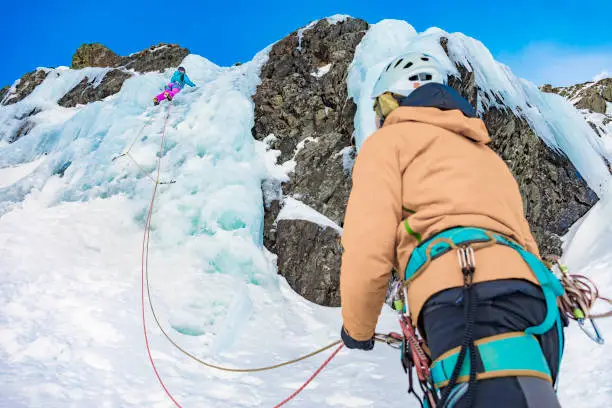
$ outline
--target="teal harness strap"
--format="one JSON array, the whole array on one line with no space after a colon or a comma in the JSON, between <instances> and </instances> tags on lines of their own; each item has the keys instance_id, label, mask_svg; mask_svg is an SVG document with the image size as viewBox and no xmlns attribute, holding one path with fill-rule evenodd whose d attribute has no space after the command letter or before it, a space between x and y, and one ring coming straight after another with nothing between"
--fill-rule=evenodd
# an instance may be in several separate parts
<instances>
[{"instance_id":1,"label":"teal harness strap","mask_svg":"<svg viewBox=\"0 0 612 408\"><path fill-rule=\"evenodd\" d=\"M515 375L539 377L552 383L551 373L538 341L532 335L528 335L522 332L515 332L483 339L476 342L484 367L483 374L478 374L478 379L501 377ZM430 369L435 388L444 388L450 380L452 372L457 362L459 350L455 350L444 355L433 363ZM461 368L458 382L464 382L470 373L470 359L466 358L465 362Z\"/></svg>"},{"instance_id":2,"label":"teal harness strap","mask_svg":"<svg viewBox=\"0 0 612 408\"><path fill-rule=\"evenodd\" d=\"M547 307L547 314L543 322L536 326L527 328L525 332L529 334L541 335L550 330L555 323L560 320L556 298L564 294L564 289L561 283L553 273L535 256L517 244L497 233L488 233L483 229L471 227L459 227L447 230L440 233L424 242L414 250L409 260L406 270L405 280L409 281L421 268L427 261L427 250L431 242L440 238L450 239L456 246L467 245L474 243L491 241L491 235L499 244L507 246L517 251L533 272L540 285L544 295ZM430 257L433 260L443 255L452 249L448 242L438 242L431 248Z\"/></svg>"},{"instance_id":3,"label":"teal harness strap","mask_svg":"<svg viewBox=\"0 0 612 408\"><path fill-rule=\"evenodd\" d=\"M564 295L564 289L561 283L553 273L534 255L515 243L508 240L500 235L494 235L497 241L501 244L506 245L516 250L531 269L540 285L544 295L547 307L547 314L543 322L536 326L530 327L524 331L528 334L533 334L540 335L545 333L550 330L557 320L558 310L556 297Z\"/></svg>"},{"instance_id":4,"label":"teal harness strap","mask_svg":"<svg viewBox=\"0 0 612 408\"><path fill-rule=\"evenodd\" d=\"M525 334L541 335L547 332L556 324L557 333L559 344L559 365L562 360L564 345L561 317L559 311L557 303L557 297L561 296L566 292L558 278L533 254L527 251L519 245L511 241L500 235L496 234L494 236L499 243L506 245L516 250L531 269L539 282L545 298L547 309L547 313L543 322L538 325L530 327L525 330Z\"/></svg>"}]
</instances>

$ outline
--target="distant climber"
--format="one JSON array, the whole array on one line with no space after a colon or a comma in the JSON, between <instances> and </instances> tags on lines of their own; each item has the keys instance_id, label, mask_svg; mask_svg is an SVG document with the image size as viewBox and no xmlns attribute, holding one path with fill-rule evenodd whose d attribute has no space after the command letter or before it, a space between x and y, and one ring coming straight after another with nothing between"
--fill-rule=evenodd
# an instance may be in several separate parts
<instances>
[{"instance_id":1,"label":"distant climber","mask_svg":"<svg viewBox=\"0 0 612 408\"><path fill-rule=\"evenodd\" d=\"M165 99L172 100L177 93L181 91L185 84L193 87L196 86L189 78L184 67L180 66L174 73L169 83L165 87L164 91L158 95L153 99L154 105L158 105L162 101Z\"/></svg>"},{"instance_id":2,"label":"distant climber","mask_svg":"<svg viewBox=\"0 0 612 408\"><path fill-rule=\"evenodd\" d=\"M381 73L373 93L378 130L362 144L353 171L353 184L347 207L342 239L343 249L340 282L343 323L341 337L348 348L367 350L374 348L374 333L392 270L400 271L407 297L399 310L418 330L425 342L431 371L429 400L444 408L551 408L560 406L553 387L558 375L563 343L563 322L555 301L563 291L561 284L540 260L538 248L525 217L518 185L505 163L487 144L491 141L484 123L470 104L453 89L446 85L447 74L438 61L428 54L410 53L396 58Z\"/></svg>"}]
</instances>

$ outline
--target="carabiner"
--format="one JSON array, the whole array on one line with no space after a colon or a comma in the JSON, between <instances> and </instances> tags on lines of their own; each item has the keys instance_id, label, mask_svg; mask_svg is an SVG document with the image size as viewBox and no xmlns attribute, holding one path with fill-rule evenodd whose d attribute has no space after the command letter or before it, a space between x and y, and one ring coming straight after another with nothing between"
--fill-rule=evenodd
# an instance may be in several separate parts
<instances>
[{"instance_id":1,"label":"carabiner","mask_svg":"<svg viewBox=\"0 0 612 408\"><path fill-rule=\"evenodd\" d=\"M598 327L594 320L591 317L589 320L591 324L593 331L589 331L585 326L585 319L578 319L577 321L582 331L593 341L598 344L603 345L605 341L601 335Z\"/></svg>"}]
</instances>

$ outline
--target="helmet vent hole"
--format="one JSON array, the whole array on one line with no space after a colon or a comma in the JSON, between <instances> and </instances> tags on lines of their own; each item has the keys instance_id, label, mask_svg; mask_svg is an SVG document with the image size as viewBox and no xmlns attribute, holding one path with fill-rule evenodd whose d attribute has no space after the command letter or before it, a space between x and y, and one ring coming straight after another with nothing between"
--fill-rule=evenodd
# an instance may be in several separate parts
<instances>
[{"instance_id":1,"label":"helmet vent hole","mask_svg":"<svg viewBox=\"0 0 612 408\"><path fill-rule=\"evenodd\" d=\"M410 76L409 79L411 81L417 81L418 79L418 75L412 75L414 76Z\"/></svg>"},{"instance_id":2,"label":"helmet vent hole","mask_svg":"<svg viewBox=\"0 0 612 408\"><path fill-rule=\"evenodd\" d=\"M412 62L408 62L404 67L404 69L406 69L412 66L413 64Z\"/></svg>"},{"instance_id":3,"label":"helmet vent hole","mask_svg":"<svg viewBox=\"0 0 612 408\"><path fill-rule=\"evenodd\" d=\"M432 75L430 74L425 74L425 80L432 80Z\"/></svg>"},{"instance_id":4,"label":"helmet vent hole","mask_svg":"<svg viewBox=\"0 0 612 408\"><path fill-rule=\"evenodd\" d=\"M394 66L394 68L397 68L403 61L403 59L399 59Z\"/></svg>"},{"instance_id":5,"label":"helmet vent hole","mask_svg":"<svg viewBox=\"0 0 612 408\"><path fill-rule=\"evenodd\" d=\"M425 57L421 57L421 60L424 61L429 61L429 58Z\"/></svg>"},{"instance_id":6,"label":"helmet vent hole","mask_svg":"<svg viewBox=\"0 0 612 408\"><path fill-rule=\"evenodd\" d=\"M391 62L386 68L385 71L386 72L389 70L392 64Z\"/></svg>"}]
</instances>

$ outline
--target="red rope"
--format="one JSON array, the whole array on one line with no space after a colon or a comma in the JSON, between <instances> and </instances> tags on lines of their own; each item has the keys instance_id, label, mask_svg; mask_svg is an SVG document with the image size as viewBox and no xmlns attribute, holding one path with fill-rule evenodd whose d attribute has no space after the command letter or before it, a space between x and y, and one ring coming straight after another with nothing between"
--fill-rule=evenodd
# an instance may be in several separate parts
<instances>
[{"instance_id":1,"label":"red rope","mask_svg":"<svg viewBox=\"0 0 612 408\"><path fill-rule=\"evenodd\" d=\"M167 124L172 104L170 102L167 112L163 127L158 161L157 176L150 204L144 232L142 248L142 262L141 285L141 296L142 318L144 336L148 357L157 378L164 391L178 408L182 408L182 406L176 401L164 383L158 371L152 356L147 331L145 313L145 272L148 265L148 249L150 237L149 233L155 199L159 183L162 156L165 137Z\"/></svg>"},{"instance_id":2,"label":"red rope","mask_svg":"<svg viewBox=\"0 0 612 408\"><path fill-rule=\"evenodd\" d=\"M336 349L330 356L315 372L302 386L291 395L287 398L275 406L274 408L278 408L284 405L295 397L319 374L340 351L343 348L344 344L340 344Z\"/></svg>"}]
</instances>

